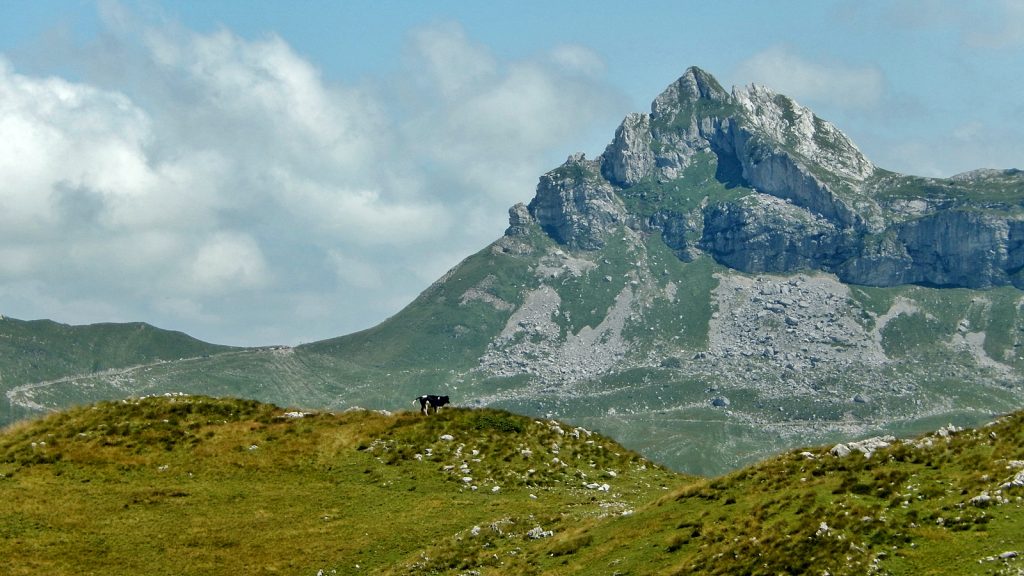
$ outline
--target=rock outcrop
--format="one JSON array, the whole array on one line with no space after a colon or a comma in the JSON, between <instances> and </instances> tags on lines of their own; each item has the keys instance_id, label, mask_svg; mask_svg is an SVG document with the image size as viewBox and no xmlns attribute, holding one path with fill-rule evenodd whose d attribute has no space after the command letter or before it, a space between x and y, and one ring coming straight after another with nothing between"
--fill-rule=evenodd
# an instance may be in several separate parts
<instances>
[{"instance_id":1,"label":"rock outcrop","mask_svg":"<svg viewBox=\"0 0 1024 576\"><path fill-rule=\"evenodd\" d=\"M657 232L678 257L687 262L704 252L720 263L745 272L785 272L817 270L833 273L845 282L881 286L904 284L980 288L1011 284L1024 289L1024 173L1019 170L978 170L942 180L897 175L875 167L841 131L789 98L757 85L726 92L710 74L692 67L653 101L650 114L630 113L618 128L613 140L598 159L589 161L578 155L542 177L528 212L554 240L573 249L598 250L612 229L621 225ZM675 199L687 191L703 194L703 202L680 206ZM519 229L524 215L514 211L510 220L512 234Z\"/></svg>"},{"instance_id":2,"label":"rock outcrop","mask_svg":"<svg viewBox=\"0 0 1024 576\"><path fill-rule=\"evenodd\" d=\"M614 225L623 222L626 212L612 185L601 177L599 164L595 161L587 161L581 153L570 157L563 166L542 176L535 197L528 206L528 211L546 233L558 242L574 249L595 250L603 248L606 235L612 232Z\"/></svg>"}]
</instances>

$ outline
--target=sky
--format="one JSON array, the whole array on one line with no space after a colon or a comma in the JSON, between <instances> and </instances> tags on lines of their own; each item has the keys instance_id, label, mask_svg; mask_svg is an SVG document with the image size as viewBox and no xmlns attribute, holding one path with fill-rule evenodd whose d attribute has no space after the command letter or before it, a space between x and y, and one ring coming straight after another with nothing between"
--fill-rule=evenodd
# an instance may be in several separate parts
<instances>
[{"instance_id":1,"label":"sky","mask_svg":"<svg viewBox=\"0 0 1024 576\"><path fill-rule=\"evenodd\" d=\"M650 102L691 65L701 66L727 87L758 83L790 96L844 130L876 165L900 172L942 177L977 168L1024 168L1024 0L948 0L604 1L233 1L0 0L0 314L24 320L46 318L70 324L141 321L217 343L237 345L300 344L366 329L394 314L459 261L501 237L512 205L532 199L539 176L577 152L600 155L626 113L649 110Z\"/></svg>"}]
</instances>

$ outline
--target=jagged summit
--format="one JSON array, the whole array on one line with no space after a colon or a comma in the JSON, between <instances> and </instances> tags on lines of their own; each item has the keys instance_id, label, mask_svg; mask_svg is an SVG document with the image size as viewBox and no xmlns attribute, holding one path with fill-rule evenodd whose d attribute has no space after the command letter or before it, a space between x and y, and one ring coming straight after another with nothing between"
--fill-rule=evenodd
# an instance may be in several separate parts
<instances>
[{"instance_id":1,"label":"jagged summit","mask_svg":"<svg viewBox=\"0 0 1024 576\"><path fill-rule=\"evenodd\" d=\"M730 95L712 75L697 67L690 67L680 78L671 84L651 103L651 116L656 118L672 116L679 111L693 105L702 100L717 102L727 102Z\"/></svg>"},{"instance_id":2,"label":"jagged summit","mask_svg":"<svg viewBox=\"0 0 1024 576\"><path fill-rule=\"evenodd\" d=\"M791 272L808 269L832 272L845 282L879 286L914 284L979 288L1010 284L1024 288L1024 176L1018 171L977 171L945 180L906 177L877 168L843 132L788 97L758 84L726 91L712 75L693 66L654 99L650 113L632 113L624 119L604 152L592 161L577 155L542 177L534 199L525 210L554 240L571 248L599 250L620 223L637 230L660 230L666 244L684 261L706 252L720 263L745 272Z\"/></svg>"}]
</instances>

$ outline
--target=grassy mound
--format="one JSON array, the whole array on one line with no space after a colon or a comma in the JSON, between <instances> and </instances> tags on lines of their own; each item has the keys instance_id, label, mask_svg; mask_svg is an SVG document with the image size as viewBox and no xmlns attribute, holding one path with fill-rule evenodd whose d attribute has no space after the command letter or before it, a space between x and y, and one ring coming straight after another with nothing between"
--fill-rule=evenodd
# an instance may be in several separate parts
<instances>
[{"instance_id":1,"label":"grassy mound","mask_svg":"<svg viewBox=\"0 0 1024 576\"><path fill-rule=\"evenodd\" d=\"M281 574L364 573L417 562L437 566L420 555L430 544L480 527L555 526L633 508L678 478L599 435L494 410L448 410L427 418L414 411L391 415L358 410L338 415L291 412L253 401L179 396L128 400L75 409L9 428L0 438L0 549L7 573Z\"/></svg>"}]
</instances>

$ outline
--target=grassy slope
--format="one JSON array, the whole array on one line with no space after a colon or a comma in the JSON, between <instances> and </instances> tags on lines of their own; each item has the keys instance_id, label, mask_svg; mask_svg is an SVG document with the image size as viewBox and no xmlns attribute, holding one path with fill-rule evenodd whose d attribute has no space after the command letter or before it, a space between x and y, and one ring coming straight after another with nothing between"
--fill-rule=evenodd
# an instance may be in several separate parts
<instances>
[{"instance_id":1,"label":"grassy slope","mask_svg":"<svg viewBox=\"0 0 1024 576\"><path fill-rule=\"evenodd\" d=\"M275 574L356 573L415 561L425 544L468 531L474 526L556 527L604 513L633 507L678 477L596 435L553 430L549 424L497 411L450 410L429 418L410 412L389 416L362 411L297 419L282 417L283 410L251 401L174 397L133 400L75 409L8 429L0 438L0 555L4 574ZM583 488L584 476L615 486L611 493ZM555 442L564 466L551 460ZM461 479L470 474L477 491Z\"/></svg>"},{"instance_id":2,"label":"grassy slope","mask_svg":"<svg viewBox=\"0 0 1024 576\"><path fill-rule=\"evenodd\" d=\"M493 336L500 332L511 311L497 309L494 305L479 299L462 300L466 291L475 288L508 304L521 305L523 287L537 283L528 268L534 259L503 253L492 245L467 258L400 312L375 327L357 333L306 345L300 348L304 352L357 359L364 367L394 369L409 368L462 369L474 366Z\"/></svg>"},{"instance_id":3,"label":"grassy slope","mask_svg":"<svg viewBox=\"0 0 1024 576\"><path fill-rule=\"evenodd\" d=\"M142 399L75 409L8 429L0 437L0 554L8 574L101 574L338 573L623 574L852 573L935 574L997 573L1015 564L986 558L1021 548L1023 488L998 489L1019 470L1012 461L1024 460L1024 413L1006 417L987 428L897 443L866 458L858 452L840 459L819 448L785 454L719 478L701 480L666 472L598 435L494 410L450 410L426 419L415 412L385 415L363 411L286 419L280 409L250 401L179 397ZM1005 504L974 505L970 499L985 493L1006 498ZM607 491L584 487L588 483L610 485ZM534 527L553 534L529 537Z\"/></svg>"},{"instance_id":4,"label":"grassy slope","mask_svg":"<svg viewBox=\"0 0 1024 576\"><path fill-rule=\"evenodd\" d=\"M67 375L94 372L150 362L208 355L231 350L230 347L205 343L180 332L163 330L143 323L115 324L110 323L81 326L72 326L45 320L27 321L5 318L0 321L0 373L3 385L7 387L23 383L40 381Z\"/></svg>"},{"instance_id":5,"label":"grassy slope","mask_svg":"<svg viewBox=\"0 0 1024 576\"><path fill-rule=\"evenodd\" d=\"M203 342L180 332L164 330L142 323L106 323L78 326L62 324L47 320L24 321L11 318L0 318L0 425L33 414L22 407L11 405L6 395L8 391L25 384L52 380L74 375L98 374L110 370L189 358L204 358L238 349ZM70 398L61 398L57 406L71 406L77 400Z\"/></svg>"},{"instance_id":6,"label":"grassy slope","mask_svg":"<svg viewBox=\"0 0 1024 576\"><path fill-rule=\"evenodd\" d=\"M987 429L930 437L930 446L900 443L866 458L858 452L844 458L833 457L824 448L810 449L811 458L795 451L716 479L680 480L675 489L625 517L595 519L579 524L541 544L512 536L486 546L486 551L507 560L499 571L476 565L484 574L692 574L787 574L802 573L860 574L876 572L896 574L992 574L1015 567L1001 560L987 560L1006 551L1021 552L1024 512L1020 503L1024 488L1004 489L1005 505L973 506L970 499L985 492L995 495L999 485L1015 476L1008 462L1024 458L1024 417L1018 413ZM463 557L482 556L483 546L470 540L459 543Z\"/></svg>"}]
</instances>

